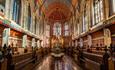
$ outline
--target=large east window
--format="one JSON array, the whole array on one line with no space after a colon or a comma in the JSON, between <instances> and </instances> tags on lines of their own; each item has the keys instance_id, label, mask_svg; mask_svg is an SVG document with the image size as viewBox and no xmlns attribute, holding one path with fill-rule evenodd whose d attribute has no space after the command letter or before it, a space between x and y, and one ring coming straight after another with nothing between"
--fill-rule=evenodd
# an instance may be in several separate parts
<instances>
[{"instance_id":1,"label":"large east window","mask_svg":"<svg viewBox=\"0 0 115 70\"><path fill-rule=\"evenodd\" d=\"M93 22L94 20L93 25L99 24L98 23L103 20L104 15L102 14L104 14L103 9L104 9L103 4L103 0L94 0L94 9L93 7L94 13L93 11L94 15L94 19Z\"/></svg>"},{"instance_id":2,"label":"large east window","mask_svg":"<svg viewBox=\"0 0 115 70\"><path fill-rule=\"evenodd\" d=\"M59 22L55 22L57 23L54 23L53 31L53 35L58 36L62 35L61 34L61 24Z\"/></svg>"}]
</instances>

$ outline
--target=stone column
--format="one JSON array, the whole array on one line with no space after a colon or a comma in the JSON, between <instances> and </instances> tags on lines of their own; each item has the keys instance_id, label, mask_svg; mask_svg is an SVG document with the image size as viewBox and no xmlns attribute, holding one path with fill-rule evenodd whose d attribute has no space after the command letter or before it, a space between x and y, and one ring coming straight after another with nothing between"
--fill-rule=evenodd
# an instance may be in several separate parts
<instances>
[{"instance_id":1,"label":"stone column","mask_svg":"<svg viewBox=\"0 0 115 70\"><path fill-rule=\"evenodd\" d=\"M28 23L27 25L28 21L27 23L28 19L27 21L28 15L28 1L25 1L24 4L24 11L23 9L24 13L24 27L27 31L27 27Z\"/></svg>"},{"instance_id":2,"label":"stone column","mask_svg":"<svg viewBox=\"0 0 115 70\"><path fill-rule=\"evenodd\" d=\"M94 16L94 11L93 0L91 0L90 4L91 2L91 15L92 21L91 24L92 22L91 27L94 23L95 25Z\"/></svg>"},{"instance_id":3,"label":"stone column","mask_svg":"<svg viewBox=\"0 0 115 70\"><path fill-rule=\"evenodd\" d=\"M6 0L5 9L5 15L8 19L10 15L10 13L9 15L10 11L10 0Z\"/></svg>"}]
</instances>

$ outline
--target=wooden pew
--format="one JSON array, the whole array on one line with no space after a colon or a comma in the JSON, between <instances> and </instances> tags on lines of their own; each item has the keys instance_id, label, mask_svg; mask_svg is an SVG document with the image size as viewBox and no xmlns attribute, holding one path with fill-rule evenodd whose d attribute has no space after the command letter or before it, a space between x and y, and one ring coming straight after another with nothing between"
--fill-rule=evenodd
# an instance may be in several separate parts
<instances>
[{"instance_id":1,"label":"wooden pew","mask_svg":"<svg viewBox=\"0 0 115 70\"><path fill-rule=\"evenodd\" d=\"M101 65L103 62L103 56L101 55L91 53L85 52L83 52L83 55L85 63L85 67L90 70L101 70Z\"/></svg>"},{"instance_id":2,"label":"wooden pew","mask_svg":"<svg viewBox=\"0 0 115 70\"><path fill-rule=\"evenodd\" d=\"M23 53L25 54L13 55L10 57L8 57L8 63L7 61L8 65L7 63L8 67L7 65L8 70L21 70L19 69L24 70L28 70L33 69L31 67L33 66L29 66L34 64L32 63L35 59L32 57L32 53Z\"/></svg>"},{"instance_id":3,"label":"wooden pew","mask_svg":"<svg viewBox=\"0 0 115 70\"><path fill-rule=\"evenodd\" d=\"M50 48L39 48L35 47L37 48L32 48L32 47L28 49L29 48L22 48L21 47L19 48L20 47L16 48L7 47L9 48L5 47L7 48L3 49L3 54L4 52L3 57L5 60L2 62L0 62L0 70L32 70L38 63L42 61L45 56L47 56L50 52ZM12 54L11 52L12 50Z\"/></svg>"},{"instance_id":4,"label":"wooden pew","mask_svg":"<svg viewBox=\"0 0 115 70\"><path fill-rule=\"evenodd\" d=\"M7 59L5 58L6 59L2 59L4 60L0 62L0 70L7 70Z\"/></svg>"},{"instance_id":5,"label":"wooden pew","mask_svg":"<svg viewBox=\"0 0 115 70\"><path fill-rule=\"evenodd\" d=\"M104 51L104 47L99 48L95 47L87 49L77 47L75 50L75 47L73 51L75 52L71 55L75 56L73 58L77 63L78 64L83 68L85 69L92 70L108 70L108 62L109 54L108 56L107 52Z\"/></svg>"}]
</instances>

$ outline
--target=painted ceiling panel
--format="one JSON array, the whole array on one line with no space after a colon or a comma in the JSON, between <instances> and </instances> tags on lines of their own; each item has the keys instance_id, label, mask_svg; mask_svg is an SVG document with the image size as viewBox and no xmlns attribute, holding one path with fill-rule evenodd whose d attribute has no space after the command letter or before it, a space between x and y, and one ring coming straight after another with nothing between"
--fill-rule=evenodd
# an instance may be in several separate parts
<instances>
[{"instance_id":1,"label":"painted ceiling panel","mask_svg":"<svg viewBox=\"0 0 115 70\"><path fill-rule=\"evenodd\" d=\"M76 5L77 1L78 0L37 0L37 1L39 5L39 9L38 7L39 11L40 12L44 12L45 14L43 15L46 15L47 20L48 18L51 19L57 19L55 20L59 19L60 20L65 19L65 16L66 18L70 17L73 7ZM63 16L57 16L60 15L61 12L61 15L65 15ZM58 9L58 10L57 11L57 9ZM58 12L58 13L57 14L57 12ZM66 15L65 14L66 12Z\"/></svg>"}]
</instances>

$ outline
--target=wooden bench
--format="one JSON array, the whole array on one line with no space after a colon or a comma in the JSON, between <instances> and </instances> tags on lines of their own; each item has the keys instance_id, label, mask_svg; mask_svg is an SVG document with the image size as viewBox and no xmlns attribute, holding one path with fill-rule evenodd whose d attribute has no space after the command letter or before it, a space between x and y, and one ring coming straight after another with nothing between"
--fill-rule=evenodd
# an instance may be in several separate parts
<instances>
[{"instance_id":1,"label":"wooden bench","mask_svg":"<svg viewBox=\"0 0 115 70\"><path fill-rule=\"evenodd\" d=\"M10 63L10 64L8 64L10 67L9 68L13 70L20 70L20 69L22 70L25 69L27 66L30 69L32 68L28 66L29 65L31 64L32 65L32 63L35 59L32 57L32 53L24 53L24 54L19 54L19 55L12 55L12 59L10 60L10 58L9 59L10 61L8 63ZM10 62L11 62L11 63Z\"/></svg>"},{"instance_id":2,"label":"wooden bench","mask_svg":"<svg viewBox=\"0 0 115 70\"><path fill-rule=\"evenodd\" d=\"M95 53L83 52L83 56L85 61L85 67L90 70L100 70L104 69L108 70L108 61L109 55L105 54L101 55L102 54L98 54L96 53L95 55Z\"/></svg>"}]
</instances>

